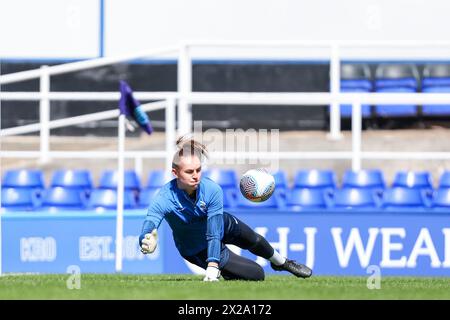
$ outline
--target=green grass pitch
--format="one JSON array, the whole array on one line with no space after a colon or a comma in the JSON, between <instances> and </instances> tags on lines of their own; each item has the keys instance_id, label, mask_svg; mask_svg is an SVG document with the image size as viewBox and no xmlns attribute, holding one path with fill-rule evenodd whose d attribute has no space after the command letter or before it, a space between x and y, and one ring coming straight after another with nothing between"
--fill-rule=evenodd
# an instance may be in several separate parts
<instances>
[{"instance_id":1,"label":"green grass pitch","mask_svg":"<svg viewBox=\"0 0 450 320\"><path fill-rule=\"evenodd\" d=\"M312 299L450 299L450 278L386 277L381 278L381 288L368 290L366 277L344 277L314 276L308 279L300 279L287 275L268 275L265 281L259 282L232 281L208 282L203 282L201 276L189 275L125 275L81 274L80 289L68 289L66 284L69 274L60 275L4 275L0 277L0 299L150 299L203 300L252 299L258 300L281 299L285 300Z\"/></svg>"}]
</instances>

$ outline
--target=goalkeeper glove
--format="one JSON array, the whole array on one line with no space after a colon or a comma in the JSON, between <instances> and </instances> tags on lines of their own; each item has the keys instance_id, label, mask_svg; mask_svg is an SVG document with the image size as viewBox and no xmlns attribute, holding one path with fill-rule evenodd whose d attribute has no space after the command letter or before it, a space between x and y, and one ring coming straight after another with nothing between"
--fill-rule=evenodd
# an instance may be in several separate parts
<instances>
[{"instance_id":1,"label":"goalkeeper glove","mask_svg":"<svg viewBox=\"0 0 450 320\"><path fill-rule=\"evenodd\" d=\"M204 281L219 281L220 273L220 271L218 267L214 266L208 266L206 270L206 274L203 280Z\"/></svg>"},{"instance_id":2,"label":"goalkeeper glove","mask_svg":"<svg viewBox=\"0 0 450 320\"><path fill-rule=\"evenodd\" d=\"M157 246L157 238L158 238L156 229L155 229L150 233L145 234L142 240L141 241L141 252L144 254L153 253L155 250Z\"/></svg>"}]
</instances>

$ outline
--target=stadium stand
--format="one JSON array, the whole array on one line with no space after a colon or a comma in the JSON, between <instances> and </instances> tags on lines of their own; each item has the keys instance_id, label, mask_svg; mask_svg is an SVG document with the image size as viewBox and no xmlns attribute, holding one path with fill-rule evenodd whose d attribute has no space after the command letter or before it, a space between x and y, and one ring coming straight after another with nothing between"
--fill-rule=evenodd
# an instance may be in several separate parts
<instances>
[{"instance_id":1,"label":"stadium stand","mask_svg":"<svg viewBox=\"0 0 450 320\"><path fill-rule=\"evenodd\" d=\"M429 93L450 93L450 64L428 64L423 67L422 82L422 92ZM450 104L436 105L430 105L424 104L422 107L422 114L425 116L450 116Z\"/></svg>"},{"instance_id":2,"label":"stadium stand","mask_svg":"<svg viewBox=\"0 0 450 320\"><path fill-rule=\"evenodd\" d=\"M375 82L374 91L382 93L410 93L417 92L418 90L419 73L416 65L412 64L396 64L382 63L377 66L375 73ZM382 117L413 117L417 116L417 106L406 104L398 105L384 104L375 106L376 115Z\"/></svg>"}]
</instances>

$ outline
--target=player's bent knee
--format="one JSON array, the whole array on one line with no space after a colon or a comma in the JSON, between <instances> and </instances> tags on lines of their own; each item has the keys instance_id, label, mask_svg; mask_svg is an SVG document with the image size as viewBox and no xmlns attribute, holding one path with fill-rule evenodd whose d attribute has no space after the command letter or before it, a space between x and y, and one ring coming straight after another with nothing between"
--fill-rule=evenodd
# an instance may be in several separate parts
<instances>
[{"instance_id":1,"label":"player's bent knee","mask_svg":"<svg viewBox=\"0 0 450 320\"><path fill-rule=\"evenodd\" d=\"M249 276L247 280L254 281L261 281L265 280L265 273L263 269L260 265L256 265L253 269L251 275L249 273Z\"/></svg>"},{"instance_id":2,"label":"player's bent knee","mask_svg":"<svg viewBox=\"0 0 450 320\"><path fill-rule=\"evenodd\" d=\"M260 265L257 273L256 271L256 276L254 280L255 281L264 281L265 279L265 273L262 267Z\"/></svg>"}]
</instances>

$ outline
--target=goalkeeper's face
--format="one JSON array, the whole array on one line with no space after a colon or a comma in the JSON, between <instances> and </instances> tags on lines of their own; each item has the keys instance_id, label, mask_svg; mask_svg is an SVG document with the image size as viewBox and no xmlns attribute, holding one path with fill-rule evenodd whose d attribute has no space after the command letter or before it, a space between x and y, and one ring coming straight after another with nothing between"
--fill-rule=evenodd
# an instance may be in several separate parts
<instances>
[{"instance_id":1,"label":"goalkeeper's face","mask_svg":"<svg viewBox=\"0 0 450 320\"><path fill-rule=\"evenodd\" d=\"M179 158L179 161L176 167L172 169L172 173L177 177L178 183L178 187L188 192L193 191L197 189L200 182L201 176L201 164L200 159L195 155L190 156L184 156Z\"/></svg>"}]
</instances>

